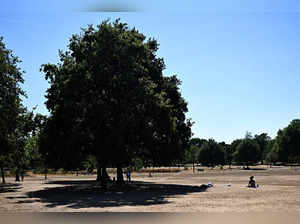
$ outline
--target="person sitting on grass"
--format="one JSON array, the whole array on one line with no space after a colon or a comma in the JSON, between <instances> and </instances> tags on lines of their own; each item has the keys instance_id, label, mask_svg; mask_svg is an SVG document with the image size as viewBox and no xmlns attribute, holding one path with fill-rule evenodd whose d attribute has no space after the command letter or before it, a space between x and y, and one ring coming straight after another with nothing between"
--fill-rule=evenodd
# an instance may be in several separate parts
<instances>
[{"instance_id":1,"label":"person sitting on grass","mask_svg":"<svg viewBox=\"0 0 300 224\"><path fill-rule=\"evenodd\" d=\"M256 182L255 184L254 176L251 176L248 184L248 187L256 188Z\"/></svg>"}]
</instances>

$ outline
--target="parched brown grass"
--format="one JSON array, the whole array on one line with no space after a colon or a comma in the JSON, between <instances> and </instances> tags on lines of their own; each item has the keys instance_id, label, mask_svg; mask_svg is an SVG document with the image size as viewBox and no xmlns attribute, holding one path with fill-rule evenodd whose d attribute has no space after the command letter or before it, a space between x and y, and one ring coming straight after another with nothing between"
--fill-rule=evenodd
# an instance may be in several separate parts
<instances>
[{"instance_id":1,"label":"parched brown grass","mask_svg":"<svg viewBox=\"0 0 300 224\"><path fill-rule=\"evenodd\" d=\"M180 172L184 170L184 168L176 167L158 167L153 168L145 168L135 171L141 173L146 173L144 172L149 173L175 173Z\"/></svg>"},{"instance_id":2,"label":"parched brown grass","mask_svg":"<svg viewBox=\"0 0 300 224\"><path fill-rule=\"evenodd\" d=\"M173 170L180 169L179 171L167 172L170 168L165 168L152 173L152 177L149 177L149 169L142 172L132 172L133 182L127 183L122 189L111 183L106 191L95 181L96 175L50 175L46 182L43 175L37 175L26 177L24 183L14 184L13 178L8 178L9 185L0 187L0 211L5 212L70 211L114 211L118 212L123 211L129 212L138 211L177 212L211 212L215 213L234 212L246 213L251 212L300 212L300 167L271 167L261 166L248 170L244 170L239 167L213 169L201 167L201 171L192 172L191 167L187 170L180 168L171 168ZM254 189L245 187L250 179L248 178L253 175L260 188ZM200 190L199 186L211 182L215 186L205 191ZM114 173L109 174L114 177Z\"/></svg>"}]
</instances>

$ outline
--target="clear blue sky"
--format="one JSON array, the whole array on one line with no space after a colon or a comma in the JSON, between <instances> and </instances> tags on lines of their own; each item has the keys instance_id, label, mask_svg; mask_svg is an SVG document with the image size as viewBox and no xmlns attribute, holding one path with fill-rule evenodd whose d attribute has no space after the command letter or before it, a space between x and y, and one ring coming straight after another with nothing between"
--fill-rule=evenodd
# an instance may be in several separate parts
<instances>
[{"instance_id":1,"label":"clear blue sky","mask_svg":"<svg viewBox=\"0 0 300 224\"><path fill-rule=\"evenodd\" d=\"M279 129L285 127L292 119L299 118L300 106L300 2L293 0L270 0L240 0L180 1L149 1L143 0L117 1L112 5L105 1L85 1L57 0L51 1L29 0L23 1L3 0L0 9L0 33L8 47L22 60L21 68L26 71L24 88L29 98L23 102L30 108L38 104L38 112L47 114L44 95L48 85L39 69L42 63L58 63L58 49L65 49L72 34L80 32L80 27L85 27L89 24L98 24L105 19L121 18L121 22L126 22L132 27L134 26L148 37L155 37L160 44L159 56L164 58L167 68L164 75L177 74L182 81L181 92L188 102L189 111L188 115L195 123L193 129L194 137L211 138L229 143L234 139L243 137L248 130L254 134L266 132L273 138ZM125 8L131 12L87 12L92 9L109 9Z\"/></svg>"}]
</instances>

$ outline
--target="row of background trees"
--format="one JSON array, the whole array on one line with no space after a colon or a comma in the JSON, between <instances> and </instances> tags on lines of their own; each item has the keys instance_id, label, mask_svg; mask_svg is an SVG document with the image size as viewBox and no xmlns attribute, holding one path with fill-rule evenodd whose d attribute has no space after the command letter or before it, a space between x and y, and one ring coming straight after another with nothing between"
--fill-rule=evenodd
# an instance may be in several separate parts
<instances>
[{"instance_id":1,"label":"row of background trees","mask_svg":"<svg viewBox=\"0 0 300 224\"><path fill-rule=\"evenodd\" d=\"M300 164L300 120L295 118L288 126L283 129L278 131L277 135L273 140L267 133L257 134L253 136L250 132L246 133L245 138L233 140L231 144L228 144L221 142L217 143L214 139L205 140L207 139L193 138L190 141L190 147L185 153L185 163L199 163L205 166L213 167L219 165L227 165L231 166L233 163L245 166L260 164L275 164L279 162L282 164Z\"/></svg>"},{"instance_id":2,"label":"row of background trees","mask_svg":"<svg viewBox=\"0 0 300 224\"><path fill-rule=\"evenodd\" d=\"M134 28L130 29L126 24L117 20L112 23L106 20L96 27L90 26L71 38L66 52L59 51L60 62L56 64L44 64L41 68L50 86L46 94L46 105L51 114L46 116L27 110L21 101L26 95L21 87L23 73L18 66L20 61L5 45L1 37L0 42L0 162L2 182L5 182L5 168L13 170L18 182L27 169L39 169L46 173L51 169L77 170L97 168L97 178L104 186L108 178L106 167L117 167L117 182L123 183L122 167L130 166L146 167L153 166L170 166L182 163L199 163L210 166L238 163L246 166L266 161L275 162L299 162L300 137L300 120L295 120L287 127L279 132L276 138L272 139L265 133L253 137L248 133L244 139L238 139L229 144L216 142L212 139L207 140L196 138L191 139L191 120L186 118L187 104L179 91L180 81L176 76L162 76L165 65L162 58L157 57L158 43L153 39L148 39Z\"/></svg>"}]
</instances>

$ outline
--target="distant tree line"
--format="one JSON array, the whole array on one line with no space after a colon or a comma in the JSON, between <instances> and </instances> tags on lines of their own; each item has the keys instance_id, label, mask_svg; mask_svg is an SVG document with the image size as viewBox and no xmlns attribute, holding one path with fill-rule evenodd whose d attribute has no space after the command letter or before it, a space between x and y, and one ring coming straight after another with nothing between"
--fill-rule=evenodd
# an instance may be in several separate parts
<instances>
[{"instance_id":1,"label":"distant tree line","mask_svg":"<svg viewBox=\"0 0 300 224\"><path fill-rule=\"evenodd\" d=\"M198 138L192 138L190 141L190 146L185 153L185 163L200 163L204 166L208 166L213 167L219 165L232 165L232 163L238 164L247 167L250 165L263 164L274 164L278 163L285 164L300 164L300 120L295 118L287 127L282 130L279 130L275 139L270 138L267 133L258 134L253 137L251 133L247 132L244 139L236 139L230 145L223 142L218 143L212 139L207 140Z\"/></svg>"}]
</instances>

